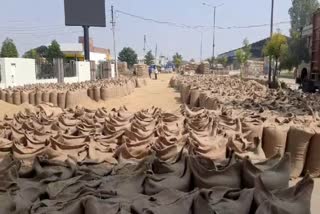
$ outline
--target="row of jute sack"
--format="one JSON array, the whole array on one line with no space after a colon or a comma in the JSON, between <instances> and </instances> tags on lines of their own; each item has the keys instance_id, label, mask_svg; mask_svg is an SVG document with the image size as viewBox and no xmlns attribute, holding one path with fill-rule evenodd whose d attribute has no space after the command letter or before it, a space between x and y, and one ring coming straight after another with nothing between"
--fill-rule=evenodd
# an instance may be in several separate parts
<instances>
[{"instance_id":1,"label":"row of jute sack","mask_svg":"<svg viewBox=\"0 0 320 214\"><path fill-rule=\"evenodd\" d=\"M100 100L101 100L105 101L111 98L114 98L126 96L130 94L134 91L135 88L140 88L146 85L147 85L147 83L146 79L141 79L137 78L137 79L130 80L125 83L119 84L114 84L96 85L87 89L87 95L92 99L98 102Z\"/></svg>"},{"instance_id":2,"label":"row of jute sack","mask_svg":"<svg viewBox=\"0 0 320 214\"><path fill-rule=\"evenodd\" d=\"M25 103L33 105L38 105L42 103L51 103L55 106L62 108L68 108L73 107L77 104L77 100L88 96L92 99L97 101L102 100L106 100L110 98L120 97L128 95L133 92L135 87L141 87L147 84L146 79L134 79L118 84L112 84L112 83L101 85L101 84L91 87L87 89L83 88L64 90L53 90L51 89L47 90L43 89L41 90L37 88L30 90L13 89L13 90L8 89L0 90L0 100L4 101L11 104L18 105Z\"/></svg>"}]
</instances>

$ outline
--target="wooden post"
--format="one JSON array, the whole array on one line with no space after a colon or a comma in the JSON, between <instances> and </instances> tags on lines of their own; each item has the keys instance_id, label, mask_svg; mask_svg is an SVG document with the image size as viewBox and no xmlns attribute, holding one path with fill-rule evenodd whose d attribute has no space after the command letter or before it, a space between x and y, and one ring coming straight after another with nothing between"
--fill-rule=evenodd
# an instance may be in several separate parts
<instances>
[{"instance_id":1,"label":"wooden post","mask_svg":"<svg viewBox=\"0 0 320 214\"><path fill-rule=\"evenodd\" d=\"M57 75L57 79L58 83L64 83L64 70L63 59L59 58L55 58L57 59L53 59L53 63L54 71Z\"/></svg>"},{"instance_id":2,"label":"wooden post","mask_svg":"<svg viewBox=\"0 0 320 214\"><path fill-rule=\"evenodd\" d=\"M91 81L97 80L96 79L96 70L97 70L95 61L90 61L90 77Z\"/></svg>"}]
</instances>

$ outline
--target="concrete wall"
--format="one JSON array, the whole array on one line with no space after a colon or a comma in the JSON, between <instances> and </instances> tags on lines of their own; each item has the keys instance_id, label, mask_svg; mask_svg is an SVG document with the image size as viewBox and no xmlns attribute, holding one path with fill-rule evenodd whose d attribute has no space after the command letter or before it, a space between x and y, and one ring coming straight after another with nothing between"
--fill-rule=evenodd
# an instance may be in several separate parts
<instances>
[{"instance_id":1,"label":"concrete wall","mask_svg":"<svg viewBox=\"0 0 320 214\"><path fill-rule=\"evenodd\" d=\"M33 59L13 58L0 58L0 73L1 75L0 88L4 88L18 86L22 86L26 84L51 83L57 83L57 78L49 79L36 79L35 68L35 62ZM65 77L64 80L65 83L74 83L86 81L90 80L90 62L76 62L76 71L77 77Z\"/></svg>"},{"instance_id":2,"label":"concrete wall","mask_svg":"<svg viewBox=\"0 0 320 214\"><path fill-rule=\"evenodd\" d=\"M107 59L107 55L102 53L98 53L90 52L90 59L91 61L95 61L96 63L96 65L98 65L100 61L106 61Z\"/></svg>"},{"instance_id":3,"label":"concrete wall","mask_svg":"<svg viewBox=\"0 0 320 214\"><path fill-rule=\"evenodd\" d=\"M34 83L35 79L36 79L35 68L35 60L31 59L17 58L0 58L1 74L1 84L5 87L11 87L18 86L26 84Z\"/></svg>"}]
</instances>

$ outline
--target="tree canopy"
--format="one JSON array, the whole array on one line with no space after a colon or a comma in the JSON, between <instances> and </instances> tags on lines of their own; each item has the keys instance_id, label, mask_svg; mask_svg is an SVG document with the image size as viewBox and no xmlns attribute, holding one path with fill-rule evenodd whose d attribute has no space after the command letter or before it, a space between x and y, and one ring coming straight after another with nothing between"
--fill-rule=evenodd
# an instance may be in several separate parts
<instances>
[{"instance_id":1,"label":"tree canopy","mask_svg":"<svg viewBox=\"0 0 320 214\"><path fill-rule=\"evenodd\" d=\"M129 47L126 47L122 49L119 54L118 59L123 62L127 62L128 67L131 68L133 67L133 65L138 63L138 57L136 53L133 49Z\"/></svg>"},{"instance_id":2,"label":"tree canopy","mask_svg":"<svg viewBox=\"0 0 320 214\"><path fill-rule=\"evenodd\" d=\"M155 59L152 53L152 51L148 51L146 55L145 56L145 64L149 65L149 66L155 63L154 62Z\"/></svg>"},{"instance_id":3,"label":"tree canopy","mask_svg":"<svg viewBox=\"0 0 320 214\"><path fill-rule=\"evenodd\" d=\"M304 27L308 25L312 24L312 18L313 14L319 7L319 2L316 0L292 0L292 7L289 9L289 13L291 20L290 38L288 41L288 54L280 59L282 68L285 68L290 70L295 67L298 67L302 61L308 62L310 61L309 50L307 44L307 38L303 38L301 34Z\"/></svg>"},{"instance_id":4,"label":"tree canopy","mask_svg":"<svg viewBox=\"0 0 320 214\"><path fill-rule=\"evenodd\" d=\"M4 58L6 57L9 58L14 58L18 57L18 52L16 47L12 39L8 38L6 38L2 44L2 46L0 56Z\"/></svg>"},{"instance_id":5,"label":"tree canopy","mask_svg":"<svg viewBox=\"0 0 320 214\"><path fill-rule=\"evenodd\" d=\"M227 66L228 60L229 59L225 56L223 57L218 57L217 60L218 63L223 65L224 67Z\"/></svg>"},{"instance_id":6,"label":"tree canopy","mask_svg":"<svg viewBox=\"0 0 320 214\"><path fill-rule=\"evenodd\" d=\"M246 64L249 59L250 59L251 55L251 45L250 47L248 39L244 39L243 43L243 47L240 49L236 51L236 55L237 61L241 64L239 65L243 65Z\"/></svg>"},{"instance_id":7,"label":"tree canopy","mask_svg":"<svg viewBox=\"0 0 320 214\"><path fill-rule=\"evenodd\" d=\"M38 59L39 57L38 53L37 53L36 49L32 49L28 51L23 55L23 58Z\"/></svg>"},{"instance_id":8,"label":"tree canopy","mask_svg":"<svg viewBox=\"0 0 320 214\"><path fill-rule=\"evenodd\" d=\"M47 52L47 58L49 62L53 62L53 59L58 58L64 58L64 54L61 51L59 43L55 40L53 40L49 46Z\"/></svg>"},{"instance_id":9,"label":"tree canopy","mask_svg":"<svg viewBox=\"0 0 320 214\"><path fill-rule=\"evenodd\" d=\"M173 63L174 63L176 68L179 68L181 66L183 58L181 54L177 53L173 56Z\"/></svg>"}]
</instances>

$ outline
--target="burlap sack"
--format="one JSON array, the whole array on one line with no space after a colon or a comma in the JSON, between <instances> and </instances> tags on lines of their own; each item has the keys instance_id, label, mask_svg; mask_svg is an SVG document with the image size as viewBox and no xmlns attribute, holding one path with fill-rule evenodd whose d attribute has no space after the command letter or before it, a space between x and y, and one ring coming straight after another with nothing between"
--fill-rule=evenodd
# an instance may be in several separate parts
<instances>
[{"instance_id":1,"label":"burlap sack","mask_svg":"<svg viewBox=\"0 0 320 214\"><path fill-rule=\"evenodd\" d=\"M31 105L35 105L35 97L36 95L34 91L31 91L29 94L29 102Z\"/></svg>"},{"instance_id":2,"label":"burlap sack","mask_svg":"<svg viewBox=\"0 0 320 214\"><path fill-rule=\"evenodd\" d=\"M21 103L21 94L19 90L15 90L13 93L13 104L18 105L22 104Z\"/></svg>"},{"instance_id":3,"label":"burlap sack","mask_svg":"<svg viewBox=\"0 0 320 214\"><path fill-rule=\"evenodd\" d=\"M49 97L49 102L53 104L54 106L58 106L58 95L56 91L51 91Z\"/></svg>"},{"instance_id":4,"label":"burlap sack","mask_svg":"<svg viewBox=\"0 0 320 214\"><path fill-rule=\"evenodd\" d=\"M220 109L220 105L219 100L215 97L207 97L206 101L205 102L203 107L210 110L216 110Z\"/></svg>"},{"instance_id":5,"label":"burlap sack","mask_svg":"<svg viewBox=\"0 0 320 214\"><path fill-rule=\"evenodd\" d=\"M207 91L201 91L199 98L199 107L204 108L205 106L206 100L207 102L209 92Z\"/></svg>"},{"instance_id":6,"label":"burlap sack","mask_svg":"<svg viewBox=\"0 0 320 214\"><path fill-rule=\"evenodd\" d=\"M289 130L289 127L279 126L265 126L263 130L263 142L262 140L263 148L264 151L267 159L279 153L281 155L285 154L284 153L286 148L287 134Z\"/></svg>"},{"instance_id":7,"label":"burlap sack","mask_svg":"<svg viewBox=\"0 0 320 214\"><path fill-rule=\"evenodd\" d=\"M13 92L9 90L8 92L7 90L6 97L6 102L11 103L9 104L13 104Z\"/></svg>"},{"instance_id":8,"label":"burlap sack","mask_svg":"<svg viewBox=\"0 0 320 214\"><path fill-rule=\"evenodd\" d=\"M93 94L94 100L98 102L101 98L100 95L100 88L98 86L94 86L93 90Z\"/></svg>"},{"instance_id":9,"label":"burlap sack","mask_svg":"<svg viewBox=\"0 0 320 214\"><path fill-rule=\"evenodd\" d=\"M304 170L304 174L309 173L311 177L319 177L320 175L320 132L317 132L312 138L308 149L306 161Z\"/></svg>"},{"instance_id":10,"label":"burlap sack","mask_svg":"<svg viewBox=\"0 0 320 214\"><path fill-rule=\"evenodd\" d=\"M42 103L42 91L38 90L36 91L35 100L35 105L38 105Z\"/></svg>"},{"instance_id":11,"label":"burlap sack","mask_svg":"<svg viewBox=\"0 0 320 214\"><path fill-rule=\"evenodd\" d=\"M94 99L93 90L93 88L91 87L87 89L87 95L92 99Z\"/></svg>"},{"instance_id":12,"label":"burlap sack","mask_svg":"<svg viewBox=\"0 0 320 214\"><path fill-rule=\"evenodd\" d=\"M199 99L200 95L200 89L191 89L190 92L190 107L200 107Z\"/></svg>"},{"instance_id":13,"label":"burlap sack","mask_svg":"<svg viewBox=\"0 0 320 214\"><path fill-rule=\"evenodd\" d=\"M48 92L47 90L43 92L42 95L42 101L46 103L49 103L50 101L50 92Z\"/></svg>"},{"instance_id":14,"label":"burlap sack","mask_svg":"<svg viewBox=\"0 0 320 214\"><path fill-rule=\"evenodd\" d=\"M190 90L191 86L186 83L183 83L181 89L181 94L182 102L188 105L190 102Z\"/></svg>"},{"instance_id":15,"label":"burlap sack","mask_svg":"<svg viewBox=\"0 0 320 214\"><path fill-rule=\"evenodd\" d=\"M66 93L64 92L59 92L58 95L58 107L62 108L63 110L66 106Z\"/></svg>"},{"instance_id":16,"label":"burlap sack","mask_svg":"<svg viewBox=\"0 0 320 214\"><path fill-rule=\"evenodd\" d=\"M4 90L0 90L0 99L4 101L6 101L6 91Z\"/></svg>"},{"instance_id":17,"label":"burlap sack","mask_svg":"<svg viewBox=\"0 0 320 214\"><path fill-rule=\"evenodd\" d=\"M79 93L79 91L76 91L68 90L66 94L66 108L70 108L74 107L78 104L78 100L80 96Z\"/></svg>"},{"instance_id":18,"label":"burlap sack","mask_svg":"<svg viewBox=\"0 0 320 214\"><path fill-rule=\"evenodd\" d=\"M112 88L109 86L103 86L103 88L102 86L100 90L101 94L101 99L105 101L113 97L113 88Z\"/></svg>"},{"instance_id":19,"label":"burlap sack","mask_svg":"<svg viewBox=\"0 0 320 214\"><path fill-rule=\"evenodd\" d=\"M29 93L27 91L23 90L21 92L21 103L29 103Z\"/></svg>"},{"instance_id":20,"label":"burlap sack","mask_svg":"<svg viewBox=\"0 0 320 214\"><path fill-rule=\"evenodd\" d=\"M287 139L286 152L289 152L291 155L291 177L296 178L300 176L303 170L306 158L306 156L310 140L314 135L315 134L314 130L309 128L303 127L299 127L292 126L289 130Z\"/></svg>"}]
</instances>

